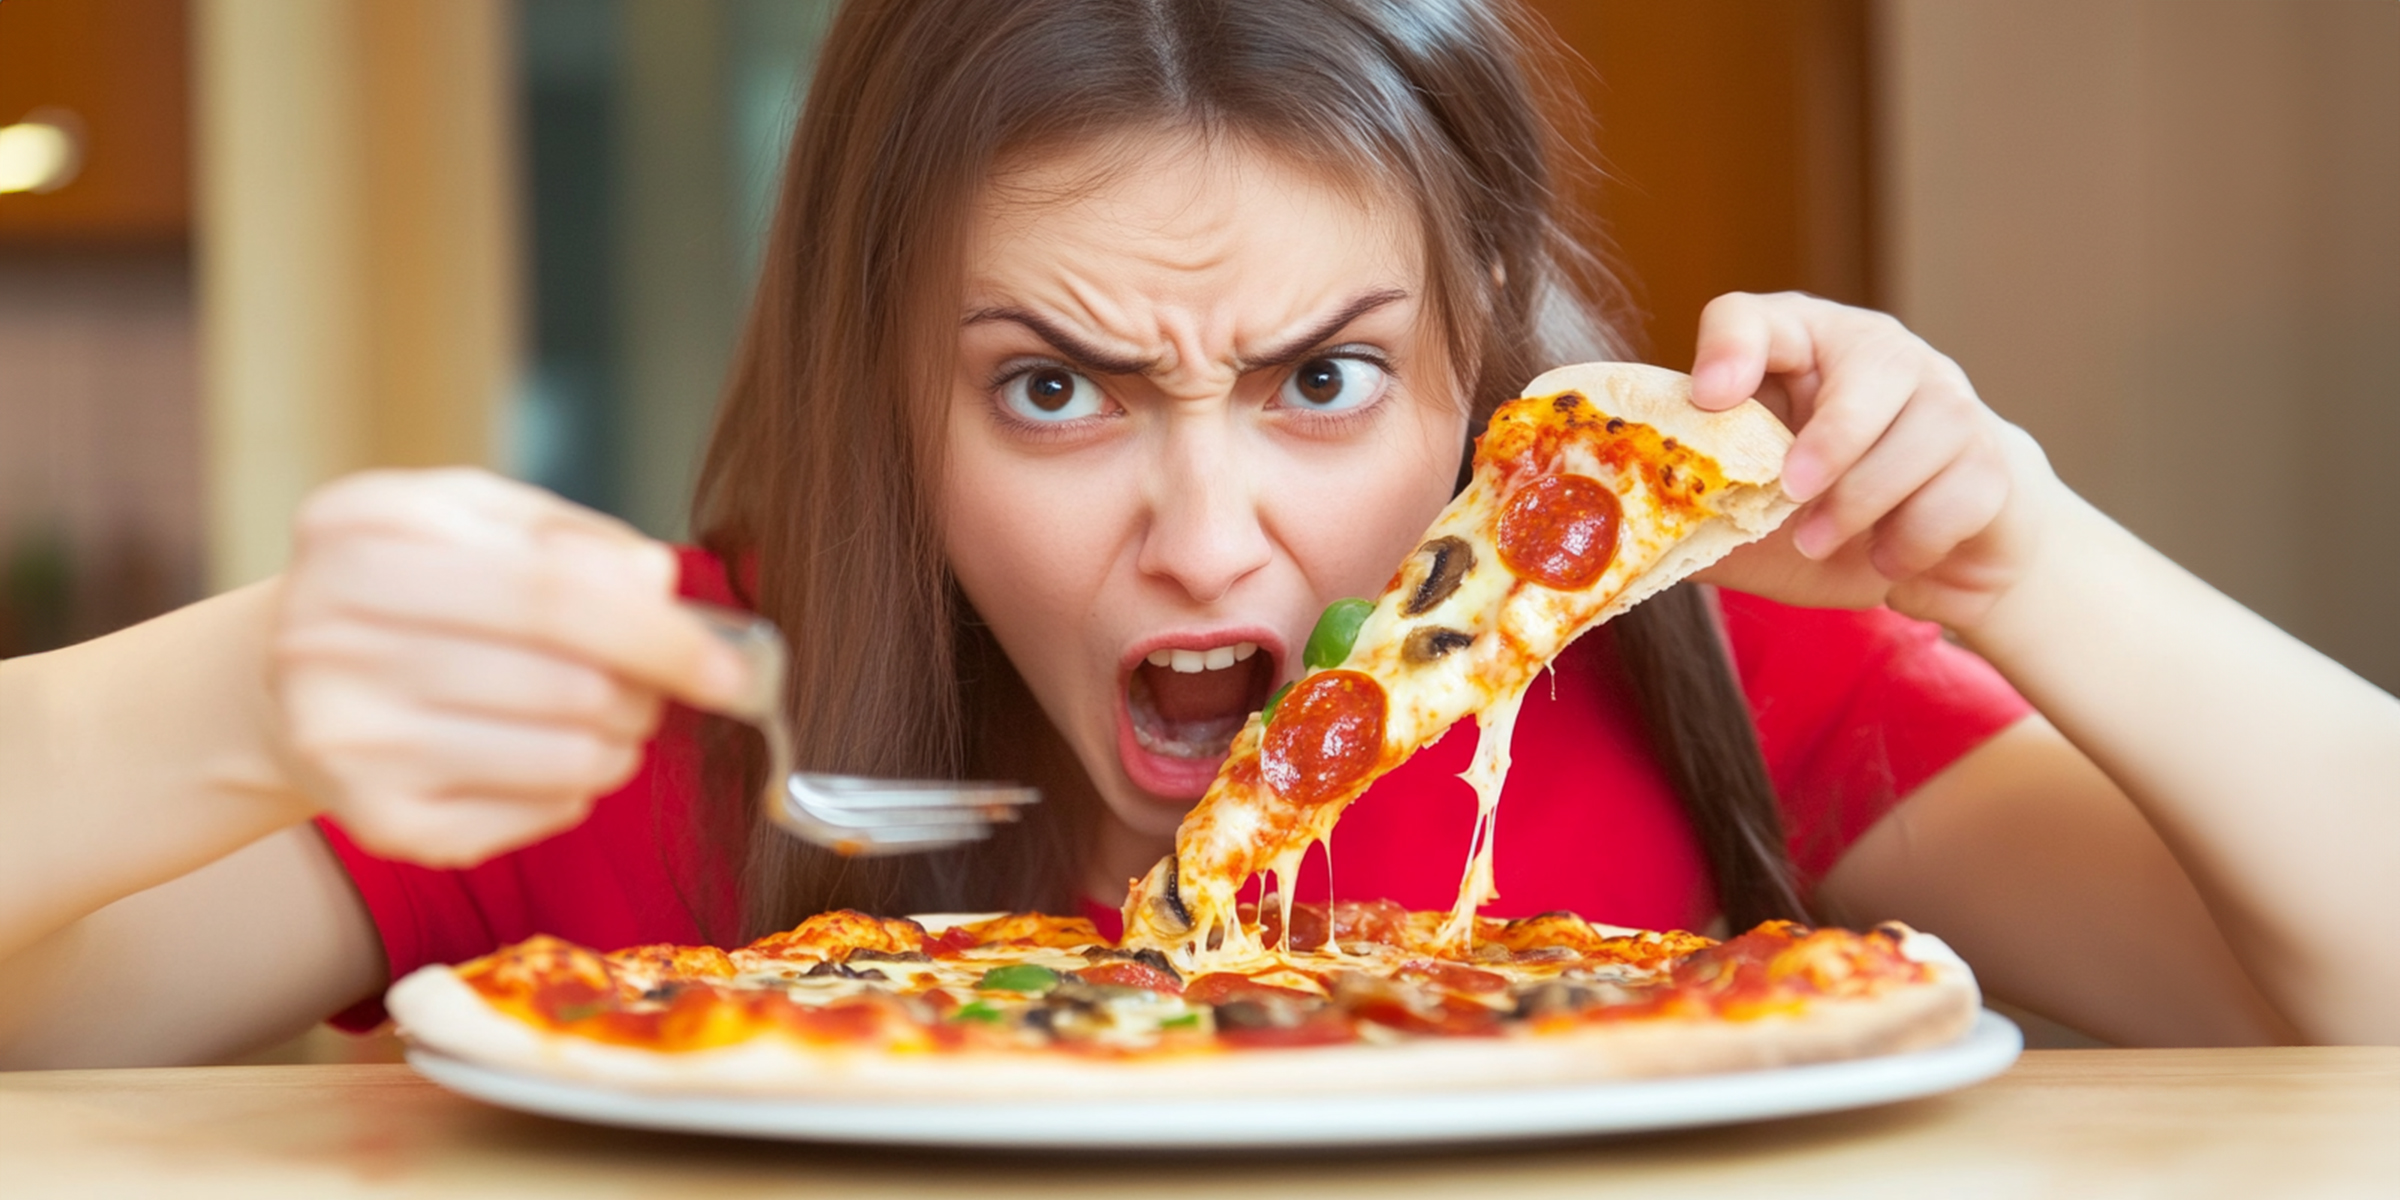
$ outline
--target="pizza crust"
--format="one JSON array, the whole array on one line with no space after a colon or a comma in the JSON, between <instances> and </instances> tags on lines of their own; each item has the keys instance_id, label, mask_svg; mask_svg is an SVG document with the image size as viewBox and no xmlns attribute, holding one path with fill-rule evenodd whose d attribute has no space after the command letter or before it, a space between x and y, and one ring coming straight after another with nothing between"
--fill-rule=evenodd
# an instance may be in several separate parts
<instances>
[{"instance_id":1,"label":"pizza crust","mask_svg":"<svg viewBox=\"0 0 2400 1200\"><path fill-rule=\"evenodd\" d=\"M1752 399L1720 412L1705 411L1691 403L1690 377L1669 369L1633 363L1586 363L1557 367L1535 378L1521 391L1523 396L1546 396L1568 391L1582 392L1609 415L1648 425L1710 456L1728 480L1760 487L1778 481L1784 456L1794 438L1764 405Z\"/></svg>"},{"instance_id":2,"label":"pizza crust","mask_svg":"<svg viewBox=\"0 0 2400 1200\"><path fill-rule=\"evenodd\" d=\"M1526 1029L1505 1037L1420 1039L1296 1049L1213 1049L1111 1058L1053 1051L894 1052L809 1044L771 1035L730 1047L690 1052L662 1052L562 1035L527 1024L491 1005L448 966L423 967L392 986L386 1003L411 1044L482 1066L636 1092L827 1101L1165 1100L1256 1095L1398 1094L1555 1086L1780 1067L1902 1053L1942 1046L1965 1036L1981 1003L1972 974L1936 937L1912 932L1903 938L1902 953L1933 968L1933 980L1871 997L1820 999L1798 1013L1743 1020L1661 1019L1594 1023L1551 1034Z\"/></svg>"},{"instance_id":3,"label":"pizza crust","mask_svg":"<svg viewBox=\"0 0 2400 1200\"><path fill-rule=\"evenodd\" d=\"M1631 363L1584 363L1556 368L1534 379L1523 391L1529 397L1577 390L1610 415L1645 424L1710 456L1728 481L1742 485L1716 498L1718 517L1695 531L1627 585L1621 593L1602 608L1593 623L1603 623L1776 529L1800 505L1782 492L1779 475L1793 436L1770 411L1753 399L1719 413L1700 409L1691 402L1690 376L1663 368Z\"/></svg>"}]
</instances>

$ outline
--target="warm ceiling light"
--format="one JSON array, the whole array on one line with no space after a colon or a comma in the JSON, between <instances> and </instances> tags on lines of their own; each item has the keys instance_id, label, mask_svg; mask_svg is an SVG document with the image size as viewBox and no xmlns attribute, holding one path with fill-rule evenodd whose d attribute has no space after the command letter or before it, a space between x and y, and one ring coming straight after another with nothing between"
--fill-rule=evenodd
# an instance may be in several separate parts
<instances>
[{"instance_id":1,"label":"warm ceiling light","mask_svg":"<svg viewBox=\"0 0 2400 1200\"><path fill-rule=\"evenodd\" d=\"M56 110L37 110L20 123L0 127L0 193L54 191L71 181L79 170L81 154L76 121L72 115Z\"/></svg>"}]
</instances>

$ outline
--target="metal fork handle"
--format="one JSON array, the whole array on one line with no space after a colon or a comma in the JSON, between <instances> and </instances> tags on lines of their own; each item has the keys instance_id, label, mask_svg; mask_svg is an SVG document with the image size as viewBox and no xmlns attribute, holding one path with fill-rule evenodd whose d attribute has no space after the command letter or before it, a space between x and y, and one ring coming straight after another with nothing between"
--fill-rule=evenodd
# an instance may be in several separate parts
<instances>
[{"instance_id":1,"label":"metal fork handle","mask_svg":"<svg viewBox=\"0 0 2400 1200\"><path fill-rule=\"evenodd\" d=\"M1011 808L1038 802L1039 790L1014 784L920 780L891 780L801 772L791 775L790 787L816 808L867 811L897 812L917 808L953 808L969 805L973 809Z\"/></svg>"},{"instance_id":2,"label":"metal fork handle","mask_svg":"<svg viewBox=\"0 0 2400 1200\"><path fill-rule=\"evenodd\" d=\"M722 714L746 722L761 732L768 754L768 768L764 785L768 804L780 807L786 783L794 771L794 739L783 709L790 658L780 630L765 618L712 605L684 602L683 607L702 620L719 639L743 659L750 685L744 694L723 707Z\"/></svg>"},{"instance_id":3,"label":"metal fork handle","mask_svg":"<svg viewBox=\"0 0 2400 1200\"><path fill-rule=\"evenodd\" d=\"M850 856L915 853L990 837L992 824L1017 820L1019 808L1039 801L1039 790L1004 783L878 779L794 771L794 739L782 706L790 657L780 631L764 617L686 601L684 605L745 662L751 684L745 694L722 708L722 714L752 724L764 737L769 761L760 799L772 823L798 836Z\"/></svg>"}]
</instances>

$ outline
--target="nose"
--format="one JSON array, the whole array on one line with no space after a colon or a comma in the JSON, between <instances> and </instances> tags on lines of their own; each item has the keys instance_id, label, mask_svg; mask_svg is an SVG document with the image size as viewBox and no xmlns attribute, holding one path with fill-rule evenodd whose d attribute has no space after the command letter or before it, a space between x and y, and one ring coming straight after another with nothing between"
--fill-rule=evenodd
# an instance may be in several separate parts
<instances>
[{"instance_id":1,"label":"nose","mask_svg":"<svg viewBox=\"0 0 2400 1200\"><path fill-rule=\"evenodd\" d=\"M1224 599L1242 579L1269 563L1273 548L1259 515L1259 474L1254 454L1249 454L1222 408L1212 413L1180 415L1161 429L1144 485L1149 518L1136 564L1146 576L1170 581L1193 600L1206 605Z\"/></svg>"}]
</instances>

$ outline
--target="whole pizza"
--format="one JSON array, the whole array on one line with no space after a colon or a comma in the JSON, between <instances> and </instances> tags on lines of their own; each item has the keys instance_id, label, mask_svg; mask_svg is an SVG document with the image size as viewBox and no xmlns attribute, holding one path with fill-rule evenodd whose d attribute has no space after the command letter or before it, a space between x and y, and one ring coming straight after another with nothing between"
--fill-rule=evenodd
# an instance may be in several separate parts
<instances>
[{"instance_id":1,"label":"whole pizza","mask_svg":"<svg viewBox=\"0 0 2400 1200\"><path fill-rule=\"evenodd\" d=\"M1194 1097L1275 1091L1287 1095L1539 1086L1817 1062L1930 1048L1964 1037L1981 1003L1971 972L1937 938L1891 923L1863 933L1773 921L1728 939L1600 926L1564 912L1504 921L1477 913L1492 896L1492 814L1501 797L1511 724L1528 685L1575 636L1771 530L1793 509L1776 482L1789 433L1757 404L1712 414L1690 405L1687 378L1658 368L1594 363L1549 372L1496 412L1477 444L1474 475L1376 598L1333 605L1307 644L1306 672L1249 719L1213 786L1180 826L1175 852L1130 886L1120 943L1082 919L1023 913L901 917L832 911L737 950L661 945L604 952L541 936L457 966L426 966L393 985L387 1005L415 1045L483 1066L636 1090L820 1098ZM1469 714L1483 737L1468 775L1483 811L1452 911L1412 913L1388 902L1297 905L1276 885L1254 906L1239 899L1254 875L1287 886L1302 856L1374 780Z\"/></svg>"}]
</instances>

